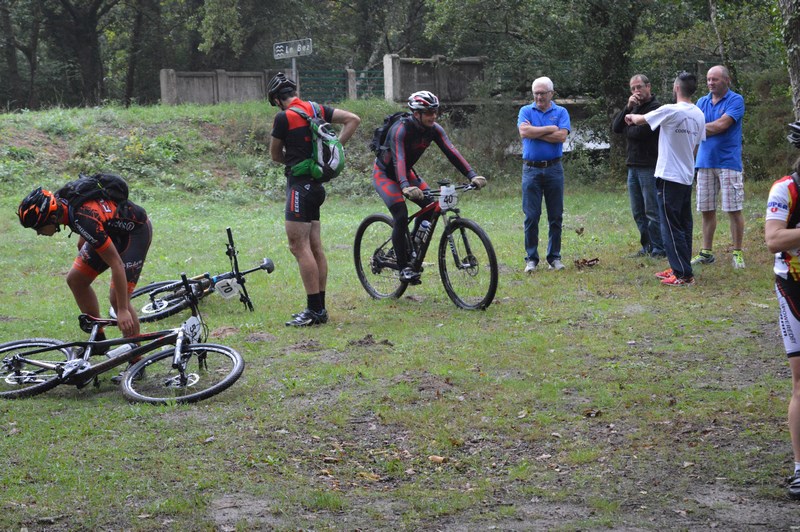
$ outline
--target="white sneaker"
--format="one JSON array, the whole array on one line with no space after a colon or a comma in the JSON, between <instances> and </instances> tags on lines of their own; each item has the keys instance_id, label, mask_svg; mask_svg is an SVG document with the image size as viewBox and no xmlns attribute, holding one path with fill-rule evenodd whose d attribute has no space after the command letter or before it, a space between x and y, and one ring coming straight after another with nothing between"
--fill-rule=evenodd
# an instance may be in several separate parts
<instances>
[{"instance_id":1,"label":"white sneaker","mask_svg":"<svg viewBox=\"0 0 800 532\"><path fill-rule=\"evenodd\" d=\"M531 260L530 260L526 262L526 266L524 270L524 273L531 273L535 271L537 266L537 263Z\"/></svg>"},{"instance_id":2,"label":"white sneaker","mask_svg":"<svg viewBox=\"0 0 800 532\"><path fill-rule=\"evenodd\" d=\"M563 270L565 267L562 262L558 259L554 259L549 265L549 269L552 270Z\"/></svg>"}]
</instances>

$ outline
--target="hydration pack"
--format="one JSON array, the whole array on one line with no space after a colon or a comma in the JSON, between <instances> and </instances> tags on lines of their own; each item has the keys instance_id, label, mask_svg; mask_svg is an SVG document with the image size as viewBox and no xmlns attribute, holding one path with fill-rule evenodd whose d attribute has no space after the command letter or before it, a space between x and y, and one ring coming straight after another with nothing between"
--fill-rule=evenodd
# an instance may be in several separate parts
<instances>
[{"instance_id":1,"label":"hydration pack","mask_svg":"<svg viewBox=\"0 0 800 532\"><path fill-rule=\"evenodd\" d=\"M373 137L369 145L371 151L378 156L384 151L388 149L385 145L388 133L392 126L399 120L412 116L411 112L398 112L385 117L383 124L374 130Z\"/></svg>"},{"instance_id":2,"label":"hydration pack","mask_svg":"<svg viewBox=\"0 0 800 532\"><path fill-rule=\"evenodd\" d=\"M341 172L345 164L344 149L333 127L322 116L322 111L318 104L309 101L314 112L314 117L309 116L302 108L290 106L289 110L294 111L308 122L312 137L312 157L292 166L292 174L296 176L310 175L315 181L326 182L338 176Z\"/></svg>"}]
</instances>

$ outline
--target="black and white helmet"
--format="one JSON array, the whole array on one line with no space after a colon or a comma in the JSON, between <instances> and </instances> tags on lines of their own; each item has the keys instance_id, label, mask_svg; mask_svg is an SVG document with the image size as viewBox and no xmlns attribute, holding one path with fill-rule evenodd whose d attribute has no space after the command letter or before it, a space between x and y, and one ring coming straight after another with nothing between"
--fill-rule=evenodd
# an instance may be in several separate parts
<instances>
[{"instance_id":1,"label":"black and white helmet","mask_svg":"<svg viewBox=\"0 0 800 532\"><path fill-rule=\"evenodd\" d=\"M421 111L430 110L437 110L439 107L439 100L436 95L429 91L419 91L410 95L408 99L408 107L413 110Z\"/></svg>"},{"instance_id":2,"label":"black and white helmet","mask_svg":"<svg viewBox=\"0 0 800 532\"><path fill-rule=\"evenodd\" d=\"M276 99L285 95L296 91L297 87L296 83L289 78L287 78L283 72L279 72L270 80L268 87L268 99L273 106L277 106Z\"/></svg>"},{"instance_id":3,"label":"black and white helmet","mask_svg":"<svg viewBox=\"0 0 800 532\"><path fill-rule=\"evenodd\" d=\"M796 121L787 125L789 126L790 133L787 137L788 141L797 148L800 148L800 121Z\"/></svg>"}]
</instances>

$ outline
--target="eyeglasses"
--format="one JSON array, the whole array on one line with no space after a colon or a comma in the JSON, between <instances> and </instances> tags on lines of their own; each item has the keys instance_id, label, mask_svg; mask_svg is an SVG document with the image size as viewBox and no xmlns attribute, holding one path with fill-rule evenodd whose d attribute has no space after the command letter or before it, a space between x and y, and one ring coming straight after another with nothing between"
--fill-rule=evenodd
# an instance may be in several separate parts
<instances>
[{"instance_id":1,"label":"eyeglasses","mask_svg":"<svg viewBox=\"0 0 800 532\"><path fill-rule=\"evenodd\" d=\"M421 114L428 116L434 115L438 115L438 109L427 109L420 112L423 113Z\"/></svg>"},{"instance_id":2,"label":"eyeglasses","mask_svg":"<svg viewBox=\"0 0 800 532\"><path fill-rule=\"evenodd\" d=\"M553 92L554 91L542 91L544 92L536 91L538 92L533 92L534 97L545 96Z\"/></svg>"}]
</instances>

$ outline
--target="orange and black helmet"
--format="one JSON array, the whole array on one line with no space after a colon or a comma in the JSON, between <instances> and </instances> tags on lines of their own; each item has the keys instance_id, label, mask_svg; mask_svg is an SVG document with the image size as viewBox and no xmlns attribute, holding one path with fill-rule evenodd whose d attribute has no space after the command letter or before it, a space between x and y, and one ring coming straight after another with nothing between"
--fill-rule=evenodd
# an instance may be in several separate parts
<instances>
[{"instance_id":1,"label":"orange and black helmet","mask_svg":"<svg viewBox=\"0 0 800 532\"><path fill-rule=\"evenodd\" d=\"M20 204L17 212L20 222L23 227L37 229L47 224L49 219L58 210L58 201L53 193L39 187L31 192Z\"/></svg>"}]
</instances>

